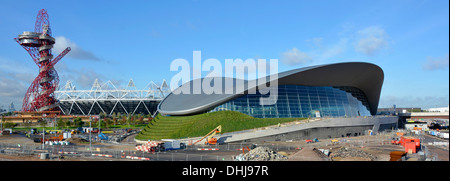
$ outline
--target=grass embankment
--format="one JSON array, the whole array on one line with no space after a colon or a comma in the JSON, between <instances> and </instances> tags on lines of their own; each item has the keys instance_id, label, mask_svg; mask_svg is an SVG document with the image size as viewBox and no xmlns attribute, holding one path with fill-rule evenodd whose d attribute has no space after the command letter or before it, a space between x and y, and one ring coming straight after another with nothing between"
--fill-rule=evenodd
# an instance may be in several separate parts
<instances>
[{"instance_id":1,"label":"grass embankment","mask_svg":"<svg viewBox=\"0 0 450 181\"><path fill-rule=\"evenodd\" d=\"M177 139L182 138L204 136L219 125L222 125L222 133L237 131L262 127L304 119L305 118L255 118L239 112L231 111L218 111L199 115L187 116L162 116L158 114L136 137L137 140L143 140Z\"/></svg>"}]
</instances>

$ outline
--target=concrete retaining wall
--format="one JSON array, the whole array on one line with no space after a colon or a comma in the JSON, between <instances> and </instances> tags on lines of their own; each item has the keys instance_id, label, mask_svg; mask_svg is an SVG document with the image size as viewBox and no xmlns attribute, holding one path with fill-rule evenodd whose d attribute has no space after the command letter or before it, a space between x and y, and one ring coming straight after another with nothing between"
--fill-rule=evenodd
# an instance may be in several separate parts
<instances>
[{"instance_id":1,"label":"concrete retaining wall","mask_svg":"<svg viewBox=\"0 0 450 181\"><path fill-rule=\"evenodd\" d=\"M389 116L391 117L370 117L348 118L331 118L315 121L311 121L308 123L298 124L289 126L249 132L245 132L233 134L225 134L218 138L218 143L242 142L251 141L251 142L274 141L299 140L318 138L319 139L353 136L366 135L368 130L372 130L375 135L378 131L389 130L397 128L398 117Z\"/></svg>"}]
</instances>

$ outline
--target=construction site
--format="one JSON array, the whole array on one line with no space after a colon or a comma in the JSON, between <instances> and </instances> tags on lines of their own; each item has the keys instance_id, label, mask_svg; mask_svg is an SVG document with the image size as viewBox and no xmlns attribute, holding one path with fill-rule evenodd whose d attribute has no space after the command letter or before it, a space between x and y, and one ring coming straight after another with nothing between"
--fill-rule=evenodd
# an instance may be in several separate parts
<instances>
[{"instance_id":1,"label":"construction site","mask_svg":"<svg viewBox=\"0 0 450 181\"><path fill-rule=\"evenodd\" d=\"M372 135L353 136L341 138L276 141L260 142L243 142L237 143L215 144L218 139L213 136L220 136L211 134L204 137L193 138L188 140L182 140L164 139L156 141L138 141L134 138L140 130L123 129L105 130L99 133L98 129L86 128L79 131L68 131L64 133L57 133L61 130L51 130L47 133L40 131L31 132L17 131L10 132L11 129L4 129L0 137L0 160L5 161L449 161L448 138L436 136L435 131L419 132L403 131L385 132ZM441 131L438 135L444 135L446 131ZM213 133L220 132L216 128Z\"/></svg>"},{"instance_id":2,"label":"construction site","mask_svg":"<svg viewBox=\"0 0 450 181\"><path fill-rule=\"evenodd\" d=\"M397 115L381 116L376 115L382 81L382 76L375 76L382 70L375 65L359 63L345 63L296 70L285 73L280 85L286 99L280 99L280 103L273 107L252 105L252 95L245 95L239 98L229 96L220 101L213 100L211 97L179 96L171 94L165 81L159 86L153 83L145 91L131 90L136 87L131 79L126 90L104 88L108 83L101 85L96 80L91 91L77 91L67 82L65 91L60 89L58 95L59 77L53 66L72 50L68 47L54 59L51 50L55 42L46 9L38 11L34 32L26 31L13 39L27 51L39 69L39 73L28 89L24 97L21 111L16 111L2 117L0 132L0 161L449 161L448 127L429 125L402 127L397 124L402 121ZM366 69L376 73L367 77L372 79L343 86L336 86L329 79L307 80L313 82L321 82L320 86L309 86L297 85L295 76L315 77L319 76L309 76L307 70L321 76L323 71L339 75L335 77L337 82L349 77L356 77L358 72L351 74L347 72L357 66L364 74ZM82 98L73 94L86 94L88 98ZM366 82L381 82L373 86ZM128 94L137 92L138 96L132 97ZM301 110L299 105L309 105ZM303 102L305 97L308 102Z\"/></svg>"}]
</instances>

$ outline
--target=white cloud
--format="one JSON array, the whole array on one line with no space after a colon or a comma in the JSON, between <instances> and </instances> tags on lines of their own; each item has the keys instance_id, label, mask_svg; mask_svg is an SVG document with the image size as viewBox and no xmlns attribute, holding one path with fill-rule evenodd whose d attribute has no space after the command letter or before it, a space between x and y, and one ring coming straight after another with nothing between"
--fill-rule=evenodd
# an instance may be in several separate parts
<instances>
[{"instance_id":1,"label":"white cloud","mask_svg":"<svg viewBox=\"0 0 450 181\"><path fill-rule=\"evenodd\" d=\"M37 75L37 72L40 69L35 65L31 59L21 61L7 58L0 58L0 106L8 106L12 101L18 110L20 106L21 108L23 98L28 88ZM35 76L33 72L36 72Z\"/></svg>"},{"instance_id":2,"label":"white cloud","mask_svg":"<svg viewBox=\"0 0 450 181\"><path fill-rule=\"evenodd\" d=\"M284 64L289 65L293 65L306 64L311 62L312 60L312 59L307 53L300 51L296 48L292 48L292 49L282 53L281 58L281 60Z\"/></svg>"},{"instance_id":3,"label":"white cloud","mask_svg":"<svg viewBox=\"0 0 450 181\"><path fill-rule=\"evenodd\" d=\"M348 43L348 39L346 38L340 38L338 42L328 47L326 47L320 55L320 59L326 60L330 58L334 57L344 52L346 49Z\"/></svg>"},{"instance_id":4,"label":"white cloud","mask_svg":"<svg viewBox=\"0 0 450 181\"><path fill-rule=\"evenodd\" d=\"M99 81L108 79L105 76L100 74L93 70L89 68L72 68L68 66L65 62L62 62L57 64L56 63L55 67L59 73L60 83L59 81L60 86L64 86L67 80L71 80L73 84L76 84L78 89L89 89L91 88L93 84L95 79L99 79Z\"/></svg>"},{"instance_id":5,"label":"white cloud","mask_svg":"<svg viewBox=\"0 0 450 181\"><path fill-rule=\"evenodd\" d=\"M369 56L372 56L378 53L383 49L384 49L388 48L388 36L384 29L381 28L377 26L372 26L361 30L357 32L357 38L356 42L355 49L357 52L365 54Z\"/></svg>"},{"instance_id":6,"label":"white cloud","mask_svg":"<svg viewBox=\"0 0 450 181\"><path fill-rule=\"evenodd\" d=\"M81 60L85 60L100 61L100 59L93 53L89 51L83 49L69 39L64 37L65 36L59 36L55 37L55 42L53 52L54 56L56 56L69 46L72 50L65 56L72 58Z\"/></svg>"},{"instance_id":7,"label":"white cloud","mask_svg":"<svg viewBox=\"0 0 450 181\"><path fill-rule=\"evenodd\" d=\"M0 97L22 97L24 96L27 89L27 86L23 83L9 77L3 76L1 76L0 79Z\"/></svg>"},{"instance_id":8,"label":"white cloud","mask_svg":"<svg viewBox=\"0 0 450 181\"><path fill-rule=\"evenodd\" d=\"M344 28L343 32L339 33L339 38L334 42L328 42L322 37L316 37L306 40L309 49L305 51L301 51L296 48L295 47L281 54L281 59L284 64L289 65L295 65L315 63L329 63L335 61L337 56L341 55L347 51L349 47L353 46L356 52L364 54L368 56L372 56L376 55L382 51L389 48L389 37L385 30L378 26L371 26L358 30L360 31L351 31L350 28Z\"/></svg>"},{"instance_id":9,"label":"white cloud","mask_svg":"<svg viewBox=\"0 0 450 181\"><path fill-rule=\"evenodd\" d=\"M425 70L431 71L434 70L444 70L449 68L449 55L447 54L446 56L442 57L435 58L431 57L427 57L427 60L423 63L422 68Z\"/></svg>"},{"instance_id":10,"label":"white cloud","mask_svg":"<svg viewBox=\"0 0 450 181\"><path fill-rule=\"evenodd\" d=\"M2 72L2 70L0 70L0 106L5 106L9 105L12 101L16 107L14 108L18 109L21 107L23 98L28 88L29 84L20 79L21 77L17 77L15 74ZM24 79L30 79L34 80L34 78L28 76L24 76L27 77ZM18 75L22 77L23 74Z\"/></svg>"},{"instance_id":11,"label":"white cloud","mask_svg":"<svg viewBox=\"0 0 450 181\"><path fill-rule=\"evenodd\" d=\"M75 82L83 88L91 88L96 78L100 80L98 81L105 80L107 79L103 76L99 74L98 74L92 70L84 70L83 73L79 74L75 81Z\"/></svg>"},{"instance_id":12,"label":"white cloud","mask_svg":"<svg viewBox=\"0 0 450 181\"><path fill-rule=\"evenodd\" d=\"M322 37L315 37L317 38L312 38L304 41L309 42L311 42L314 46L319 48L323 48L323 47L322 43L323 39Z\"/></svg>"}]
</instances>

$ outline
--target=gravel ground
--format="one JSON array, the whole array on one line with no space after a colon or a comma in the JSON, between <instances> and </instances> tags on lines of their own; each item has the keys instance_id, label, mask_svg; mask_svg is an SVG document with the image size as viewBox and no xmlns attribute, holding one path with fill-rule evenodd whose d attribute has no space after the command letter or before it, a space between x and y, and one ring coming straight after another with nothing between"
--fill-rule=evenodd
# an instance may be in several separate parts
<instances>
[{"instance_id":1,"label":"gravel ground","mask_svg":"<svg viewBox=\"0 0 450 181\"><path fill-rule=\"evenodd\" d=\"M325 149L330 151L330 157L336 156L332 154L337 152L343 148L351 149L354 152L358 152L362 154L358 155L352 155L350 154L343 157L337 157L332 161L389 161L390 157L390 152L395 151L400 151L404 150L402 146L398 145L390 145L390 135L379 135L377 136L363 136L344 138L338 138L339 142L334 144L331 143L331 140L336 138L328 139L322 139L315 143L306 143L305 141L277 142L277 144L286 144L297 145L300 150L295 153L290 153L288 161L324 161L324 159L320 157L314 152L313 153L313 148L320 149ZM371 155L374 157L369 157L366 155Z\"/></svg>"},{"instance_id":2,"label":"gravel ground","mask_svg":"<svg viewBox=\"0 0 450 181\"><path fill-rule=\"evenodd\" d=\"M326 149L330 151L330 157L335 161L389 161L390 157L390 152L395 151L404 151L404 148L400 145L390 145L390 134L380 134L376 136L362 136L346 138L338 138L339 142L336 144L332 144L330 139L323 139L316 143L310 143L308 144L304 141L276 142L269 142L276 145L295 146L298 150L292 149L286 153L288 161L324 161L312 148L321 149ZM17 144L34 146L38 146L42 144L36 143L22 135L16 134L5 136L0 136L0 144ZM135 149L134 135L130 135L122 144L106 144L96 143L96 145L106 149L122 150L127 151L134 151ZM437 156L439 161L449 161L449 151L448 147L440 146L426 146L431 153L431 154ZM37 154L32 156L28 155L16 156L5 154L0 154L0 161L42 161ZM67 157L59 160L70 161L106 161L110 160L117 161L128 161L130 160L96 157ZM336 153L346 148L361 154L352 155L352 154L336 156ZM211 155L232 155L236 156L240 154L239 152L226 152L218 151L209 153ZM442 141L449 141L447 140L439 140ZM264 157L262 153L259 154ZM58 160L57 158L52 160Z\"/></svg>"},{"instance_id":3,"label":"gravel ground","mask_svg":"<svg viewBox=\"0 0 450 181\"><path fill-rule=\"evenodd\" d=\"M238 155L237 158L241 161L283 161L287 160L287 157L281 154L279 154L271 149L267 147L257 147L246 153Z\"/></svg>"}]
</instances>

